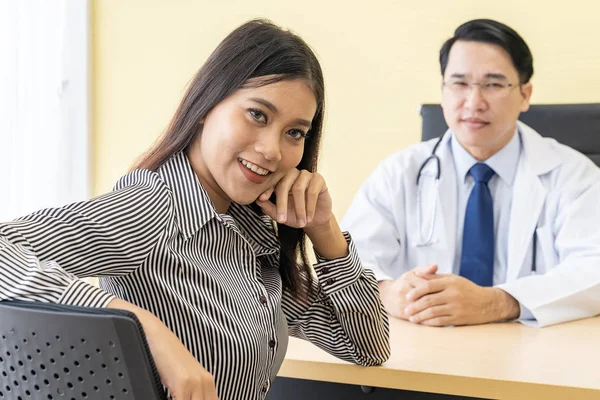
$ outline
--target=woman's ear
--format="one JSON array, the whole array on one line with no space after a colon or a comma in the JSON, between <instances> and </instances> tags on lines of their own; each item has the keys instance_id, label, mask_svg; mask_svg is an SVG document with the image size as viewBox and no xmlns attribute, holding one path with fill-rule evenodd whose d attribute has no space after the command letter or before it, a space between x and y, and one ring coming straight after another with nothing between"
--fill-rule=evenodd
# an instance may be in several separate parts
<instances>
[{"instance_id":1,"label":"woman's ear","mask_svg":"<svg viewBox=\"0 0 600 400\"><path fill-rule=\"evenodd\" d=\"M200 120L198 124L197 130L195 135L196 137L202 132L205 120L204 118Z\"/></svg>"}]
</instances>

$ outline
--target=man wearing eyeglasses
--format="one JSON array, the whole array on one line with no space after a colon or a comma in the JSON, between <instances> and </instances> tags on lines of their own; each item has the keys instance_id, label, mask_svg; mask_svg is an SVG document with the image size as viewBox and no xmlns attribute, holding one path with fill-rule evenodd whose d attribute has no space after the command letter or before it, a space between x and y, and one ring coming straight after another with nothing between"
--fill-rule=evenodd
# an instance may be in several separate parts
<instances>
[{"instance_id":1,"label":"man wearing eyeglasses","mask_svg":"<svg viewBox=\"0 0 600 400\"><path fill-rule=\"evenodd\" d=\"M382 300L390 315L424 325L437 326L478 324L498 321L519 320L540 327L600 314L600 194L600 171L587 157L540 134L517 120L520 113L528 110L532 89L533 59L527 44L512 28L493 20L472 20L458 27L453 37L445 42L440 51L442 105L445 119L450 129L441 137L400 151L385 160L359 190L342 223L352 235L364 266L373 269L378 277Z\"/></svg>"}]
</instances>

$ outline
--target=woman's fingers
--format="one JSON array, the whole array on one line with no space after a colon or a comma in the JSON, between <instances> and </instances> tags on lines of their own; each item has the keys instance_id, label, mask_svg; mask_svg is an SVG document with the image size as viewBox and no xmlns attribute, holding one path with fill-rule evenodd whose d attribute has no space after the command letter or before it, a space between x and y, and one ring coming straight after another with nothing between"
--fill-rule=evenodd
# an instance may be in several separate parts
<instances>
[{"instance_id":1,"label":"woman's fingers","mask_svg":"<svg viewBox=\"0 0 600 400\"><path fill-rule=\"evenodd\" d=\"M261 208L263 212L278 222L297 228L303 228L312 222L318 211L320 197L327 189L324 178L319 173L312 173L306 170L300 171L295 169L287 173L274 187L267 190L260 195L256 202ZM276 204L273 204L269 199L274 191L276 195ZM331 207L330 201L325 201L325 207Z\"/></svg>"},{"instance_id":2,"label":"woman's fingers","mask_svg":"<svg viewBox=\"0 0 600 400\"><path fill-rule=\"evenodd\" d=\"M260 201L268 201L274 191L274 187L271 187L261 194L258 199Z\"/></svg>"},{"instance_id":3,"label":"woman's fingers","mask_svg":"<svg viewBox=\"0 0 600 400\"><path fill-rule=\"evenodd\" d=\"M313 174L305 170L299 174L299 175L293 184L291 188L291 194L293 198L294 202L295 215L298 226L302 228L306 225L307 221L306 199L307 195L307 189L313 178Z\"/></svg>"},{"instance_id":4,"label":"woman's fingers","mask_svg":"<svg viewBox=\"0 0 600 400\"><path fill-rule=\"evenodd\" d=\"M281 223L285 223L288 219L288 197L292 186L296 180L300 173L300 171L296 169L293 169L285 175L277 185L275 189L276 197L277 197L276 204L277 216L276 220Z\"/></svg>"},{"instance_id":5,"label":"woman's fingers","mask_svg":"<svg viewBox=\"0 0 600 400\"><path fill-rule=\"evenodd\" d=\"M325 180L319 173L314 173L306 191L306 207L307 223L311 223L316 211L317 202L322 191L325 186Z\"/></svg>"}]
</instances>

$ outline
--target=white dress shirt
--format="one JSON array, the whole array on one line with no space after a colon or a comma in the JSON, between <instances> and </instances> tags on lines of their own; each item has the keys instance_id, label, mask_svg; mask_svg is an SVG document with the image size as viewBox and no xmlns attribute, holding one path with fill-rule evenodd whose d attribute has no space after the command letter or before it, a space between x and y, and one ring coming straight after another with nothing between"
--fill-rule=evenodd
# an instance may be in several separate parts
<instances>
[{"instance_id":1,"label":"white dress shirt","mask_svg":"<svg viewBox=\"0 0 600 400\"><path fill-rule=\"evenodd\" d=\"M520 134L517 129L511 140L499 151L483 162L494 170L495 174L487 184L492 197L494 217L494 237L495 241L494 254L494 261L493 284L498 286L506 281L508 262L508 239L513 191L513 184L522 150L522 144ZM456 249L453 267L453 274L459 274L461 261L464 224L467 202L475 182L469 171L473 165L480 162L470 155L458 141L454 134L449 142L455 167L457 180L457 225ZM520 303L520 314L519 319L524 320L534 319L532 313Z\"/></svg>"},{"instance_id":2,"label":"white dress shirt","mask_svg":"<svg viewBox=\"0 0 600 400\"><path fill-rule=\"evenodd\" d=\"M495 174L488 183L493 202L495 246L494 250L494 267L493 280L494 284L500 284L506 282L506 276L508 253L508 227L509 223L513 190L513 184L521 152L521 142L519 133L515 132L510 142L492 156L483 162L494 170ZM453 274L459 274L461 260L463 232L467 202L475 182L469 171L473 165L479 162L466 151L458 141L453 134L449 142L456 171L457 189L456 251L453 266Z\"/></svg>"}]
</instances>

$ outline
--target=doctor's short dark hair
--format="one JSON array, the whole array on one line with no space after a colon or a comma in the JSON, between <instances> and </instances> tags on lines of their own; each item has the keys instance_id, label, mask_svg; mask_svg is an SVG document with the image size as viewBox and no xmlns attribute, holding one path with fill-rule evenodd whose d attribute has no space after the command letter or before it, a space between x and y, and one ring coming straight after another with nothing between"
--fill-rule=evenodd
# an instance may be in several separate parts
<instances>
[{"instance_id":1,"label":"doctor's short dark hair","mask_svg":"<svg viewBox=\"0 0 600 400\"><path fill-rule=\"evenodd\" d=\"M528 83L533 73L533 58L530 50L523 38L514 30L505 24L489 19L475 19L467 22L459 26L454 32L454 36L446 41L441 48L439 57L442 76L445 74L451 48L456 41L472 41L493 44L500 46L510 55L512 62L519 74L521 84Z\"/></svg>"}]
</instances>

